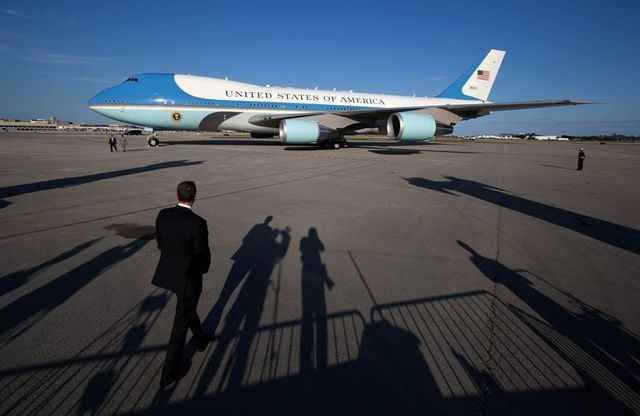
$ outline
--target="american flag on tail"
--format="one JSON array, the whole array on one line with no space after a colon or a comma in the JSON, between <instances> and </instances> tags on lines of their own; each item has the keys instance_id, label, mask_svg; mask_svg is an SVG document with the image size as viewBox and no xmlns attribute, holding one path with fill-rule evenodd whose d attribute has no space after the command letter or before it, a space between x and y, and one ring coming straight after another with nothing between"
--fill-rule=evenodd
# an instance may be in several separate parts
<instances>
[{"instance_id":1,"label":"american flag on tail","mask_svg":"<svg viewBox=\"0 0 640 416\"><path fill-rule=\"evenodd\" d=\"M490 77L490 71L486 70L477 70L477 79L482 80L489 81Z\"/></svg>"}]
</instances>

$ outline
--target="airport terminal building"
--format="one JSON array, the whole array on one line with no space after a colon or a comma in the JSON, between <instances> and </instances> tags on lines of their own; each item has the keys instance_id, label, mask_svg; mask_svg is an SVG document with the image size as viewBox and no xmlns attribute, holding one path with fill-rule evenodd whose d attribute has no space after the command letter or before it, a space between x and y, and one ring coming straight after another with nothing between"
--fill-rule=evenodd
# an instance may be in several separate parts
<instances>
[{"instance_id":1,"label":"airport terminal building","mask_svg":"<svg viewBox=\"0 0 640 416\"><path fill-rule=\"evenodd\" d=\"M0 119L0 132L55 132L72 131L95 132L103 132L107 131L116 132L124 132L129 127L120 125L97 125L75 124L73 122L56 120L54 117L47 119L20 120L14 119Z\"/></svg>"}]
</instances>

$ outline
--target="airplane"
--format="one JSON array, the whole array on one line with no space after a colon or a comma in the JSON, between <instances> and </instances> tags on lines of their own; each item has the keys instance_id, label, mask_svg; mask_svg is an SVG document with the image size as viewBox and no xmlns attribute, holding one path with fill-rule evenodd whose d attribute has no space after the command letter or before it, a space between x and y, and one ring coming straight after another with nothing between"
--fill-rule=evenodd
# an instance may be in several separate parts
<instances>
[{"instance_id":1,"label":"airplane","mask_svg":"<svg viewBox=\"0 0 640 416\"><path fill-rule=\"evenodd\" d=\"M117 86L105 89L90 99L88 104L91 109L107 117L130 124L141 126L152 133L147 137L149 146L157 146L160 142L153 130L229 131L249 132L254 139L278 136L284 144L316 144L323 148L338 149L350 145L344 137L362 134L383 134L400 143L426 142L437 136L452 134L454 126L461 121L488 115L494 111L588 104L588 101L561 100L494 103L487 101L505 55L505 51L491 49L487 55L472 66L444 91L436 97L415 97L342 91L254 85L230 80L180 74L146 73L131 76Z\"/></svg>"}]
</instances>

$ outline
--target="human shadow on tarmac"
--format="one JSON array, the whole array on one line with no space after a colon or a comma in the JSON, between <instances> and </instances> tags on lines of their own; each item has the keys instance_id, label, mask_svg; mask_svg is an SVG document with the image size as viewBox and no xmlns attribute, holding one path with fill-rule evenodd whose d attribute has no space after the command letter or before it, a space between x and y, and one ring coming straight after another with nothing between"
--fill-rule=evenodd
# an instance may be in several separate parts
<instances>
[{"instance_id":1,"label":"human shadow on tarmac","mask_svg":"<svg viewBox=\"0 0 640 416\"><path fill-rule=\"evenodd\" d=\"M46 190L76 186L107 179L164 169L192 166L203 163L202 161L176 160L178 161L161 162L139 167L87 175L56 179L12 186L0 188L0 198L11 197ZM0 204L0 209L7 205Z\"/></svg>"},{"instance_id":2,"label":"human shadow on tarmac","mask_svg":"<svg viewBox=\"0 0 640 416\"><path fill-rule=\"evenodd\" d=\"M555 168L559 169L575 171L575 167L570 167L553 165L545 164L540 164L540 166Z\"/></svg>"},{"instance_id":3,"label":"human shadow on tarmac","mask_svg":"<svg viewBox=\"0 0 640 416\"><path fill-rule=\"evenodd\" d=\"M53 310L64 303L88 284L110 268L133 255L144 247L149 241L140 239L132 242L114 247L106 251L34 290L24 295L0 309L0 333L5 343L27 331L35 324ZM10 339L6 338L7 333L10 333Z\"/></svg>"},{"instance_id":4,"label":"human shadow on tarmac","mask_svg":"<svg viewBox=\"0 0 640 416\"><path fill-rule=\"evenodd\" d=\"M22 286L38 274L49 267L73 257L91 246L103 238L97 238L83 243L47 261L29 269L22 270L12 273L0 278L0 296L8 293Z\"/></svg>"},{"instance_id":5,"label":"human shadow on tarmac","mask_svg":"<svg viewBox=\"0 0 640 416\"><path fill-rule=\"evenodd\" d=\"M227 280L233 280L228 289L234 285L247 273L246 278L225 318L223 327L216 339L216 346L201 372L202 376L196 390L196 394L204 394L216 374L220 371L221 384L232 390L242 387L246 368L251 358L249 353L258 329L265 305L268 289L272 285L271 276L276 265L286 254L290 241L290 230L287 226L284 230L272 229L268 224L272 218L268 216L264 223L254 226L244 239L243 244L234 257L235 263ZM223 360L230 351L231 355L222 368ZM223 308L217 304L215 307Z\"/></svg>"},{"instance_id":6,"label":"human shadow on tarmac","mask_svg":"<svg viewBox=\"0 0 640 416\"><path fill-rule=\"evenodd\" d=\"M481 183L447 176L445 181L435 181L418 177L404 178L410 185L454 195L453 191L462 193L533 217L573 231L634 253L640 255L640 231L631 228L541 203L513 195L504 190Z\"/></svg>"},{"instance_id":7,"label":"human shadow on tarmac","mask_svg":"<svg viewBox=\"0 0 640 416\"><path fill-rule=\"evenodd\" d=\"M459 245L471 255L470 260L483 274L489 280L504 287L521 300L544 321L512 305L513 314L521 319L540 337L577 369L582 379L586 381L585 392L582 399L586 404L585 409L594 414L625 414L629 412L617 399L621 398L629 408L640 410L640 399L635 392L640 391L640 339L628 330L616 319L582 301L565 291L561 291L553 285L538 277L543 282L567 297L581 311L576 313L567 309L539 290L532 281L523 276L524 270L513 270L498 261L481 255L466 243L458 241ZM562 337L568 338L574 346L566 342Z\"/></svg>"},{"instance_id":8,"label":"human shadow on tarmac","mask_svg":"<svg viewBox=\"0 0 640 416\"><path fill-rule=\"evenodd\" d=\"M327 270L321 259L321 252L324 251L324 246L318 235L317 229L313 227L308 230L308 235L300 240L299 248L301 253L302 271L301 279L302 299L302 316L300 338L300 373L307 373L315 369L325 369L328 364L328 356L327 311L325 295L325 284L330 291L334 287L334 283L327 274Z\"/></svg>"},{"instance_id":9,"label":"human shadow on tarmac","mask_svg":"<svg viewBox=\"0 0 640 416\"><path fill-rule=\"evenodd\" d=\"M226 280L216 303L208 315L203 322L203 326L210 329L214 333L220 321L222 314L232 295L237 288L251 271L261 260L262 253L269 247L273 228L269 225L273 219L273 216L267 216L262 223L255 224L243 238L241 245L231 257L233 264L229 272Z\"/></svg>"}]
</instances>

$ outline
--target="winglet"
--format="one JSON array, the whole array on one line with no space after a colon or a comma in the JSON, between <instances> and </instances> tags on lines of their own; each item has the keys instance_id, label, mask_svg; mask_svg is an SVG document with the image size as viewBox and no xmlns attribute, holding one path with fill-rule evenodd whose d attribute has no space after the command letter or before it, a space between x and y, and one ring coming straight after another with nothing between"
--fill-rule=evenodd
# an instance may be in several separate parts
<instances>
[{"instance_id":1,"label":"winglet","mask_svg":"<svg viewBox=\"0 0 640 416\"><path fill-rule=\"evenodd\" d=\"M450 86L437 97L448 98L487 101L494 82L497 76L503 59L506 52L492 49L484 58L465 72Z\"/></svg>"}]
</instances>

